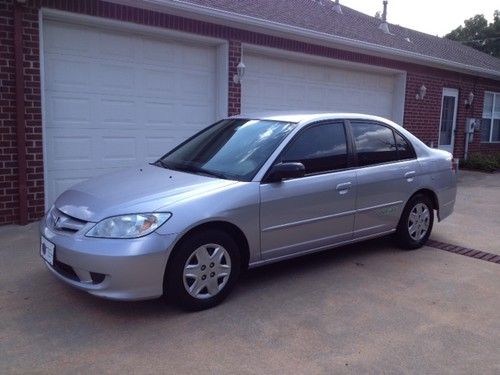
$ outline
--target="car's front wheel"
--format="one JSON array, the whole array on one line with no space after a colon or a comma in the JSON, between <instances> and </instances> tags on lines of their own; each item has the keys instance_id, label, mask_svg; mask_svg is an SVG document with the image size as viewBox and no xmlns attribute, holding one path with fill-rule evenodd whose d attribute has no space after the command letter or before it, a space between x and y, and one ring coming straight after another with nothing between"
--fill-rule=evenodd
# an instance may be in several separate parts
<instances>
[{"instance_id":1,"label":"car's front wheel","mask_svg":"<svg viewBox=\"0 0 500 375\"><path fill-rule=\"evenodd\" d=\"M428 239L431 233L434 219L433 204L431 200L425 195L419 194L412 197L408 202L404 209L399 222L396 233L396 239L399 245L405 249L416 249L422 247Z\"/></svg>"},{"instance_id":2,"label":"car's front wheel","mask_svg":"<svg viewBox=\"0 0 500 375\"><path fill-rule=\"evenodd\" d=\"M240 273L240 252L238 246L231 236L220 230L208 230L195 233L180 243L174 252L165 276L165 288L167 297L182 308L195 311L210 308L220 303L229 293L233 287Z\"/></svg>"}]
</instances>

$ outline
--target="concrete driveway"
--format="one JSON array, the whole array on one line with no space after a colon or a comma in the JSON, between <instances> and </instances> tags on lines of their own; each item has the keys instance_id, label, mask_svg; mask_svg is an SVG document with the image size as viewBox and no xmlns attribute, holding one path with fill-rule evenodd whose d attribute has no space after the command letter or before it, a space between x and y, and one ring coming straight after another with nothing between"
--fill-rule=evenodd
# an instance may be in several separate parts
<instances>
[{"instance_id":1,"label":"concrete driveway","mask_svg":"<svg viewBox=\"0 0 500 375\"><path fill-rule=\"evenodd\" d=\"M454 214L435 227L430 239L476 249L500 255L500 173L492 174L468 171L459 171L459 186Z\"/></svg>"},{"instance_id":2,"label":"concrete driveway","mask_svg":"<svg viewBox=\"0 0 500 375\"><path fill-rule=\"evenodd\" d=\"M346 247L250 271L224 304L211 310L198 313L183 313L159 300L136 303L122 303L97 299L61 284L47 272L39 257L36 225L0 227L0 373L86 373L251 374L361 374L439 373L444 374L500 374L500 265L428 247L412 252L399 251L388 238ZM436 234L442 240L466 241L444 226L468 214L459 212L447 223L438 224ZM498 231L498 221L486 220L487 233ZM484 246L471 238L472 247ZM461 181L466 184L469 180L465 172ZM491 234L489 238L498 242L498 235ZM458 209L470 207L459 202Z\"/></svg>"}]
</instances>

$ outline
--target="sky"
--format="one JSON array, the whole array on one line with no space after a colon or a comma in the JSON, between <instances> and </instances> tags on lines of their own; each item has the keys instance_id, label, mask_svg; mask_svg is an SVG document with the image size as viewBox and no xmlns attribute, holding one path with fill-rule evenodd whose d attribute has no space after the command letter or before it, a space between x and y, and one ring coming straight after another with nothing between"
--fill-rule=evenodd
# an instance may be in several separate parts
<instances>
[{"instance_id":1,"label":"sky","mask_svg":"<svg viewBox=\"0 0 500 375\"><path fill-rule=\"evenodd\" d=\"M434 35L443 36L452 30L463 24L464 20L472 17L477 14L484 14L490 23L493 19L493 14L496 8L500 10L500 0L388 0L388 22L430 34ZM382 11L383 7L382 0L340 0L340 3L369 15L374 16L377 11Z\"/></svg>"}]
</instances>

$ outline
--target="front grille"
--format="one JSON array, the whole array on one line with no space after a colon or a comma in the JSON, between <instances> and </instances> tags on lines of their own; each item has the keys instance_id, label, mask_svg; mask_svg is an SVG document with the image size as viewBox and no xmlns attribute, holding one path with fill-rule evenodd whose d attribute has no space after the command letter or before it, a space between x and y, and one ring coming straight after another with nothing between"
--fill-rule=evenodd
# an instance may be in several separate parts
<instances>
[{"instance_id":1,"label":"front grille","mask_svg":"<svg viewBox=\"0 0 500 375\"><path fill-rule=\"evenodd\" d=\"M54 207L50 211L47 217L47 221L50 228L56 231L60 232L71 233L75 233L84 228L87 222L71 216L66 214Z\"/></svg>"}]
</instances>

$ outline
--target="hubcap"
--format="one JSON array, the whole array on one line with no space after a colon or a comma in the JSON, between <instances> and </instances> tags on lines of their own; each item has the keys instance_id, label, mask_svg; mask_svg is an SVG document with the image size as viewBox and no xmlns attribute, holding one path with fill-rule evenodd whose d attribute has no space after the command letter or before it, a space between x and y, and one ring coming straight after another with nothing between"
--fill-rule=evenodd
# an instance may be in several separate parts
<instances>
[{"instance_id":1,"label":"hubcap","mask_svg":"<svg viewBox=\"0 0 500 375\"><path fill-rule=\"evenodd\" d=\"M185 264L183 274L183 281L186 291L193 297L200 299L204 299L212 297L216 295L224 288L228 281L231 271L231 260L228 252L223 246L216 244L206 244L196 249L190 256Z\"/></svg>"},{"instance_id":2,"label":"hubcap","mask_svg":"<svg viewBox=\"0 0 500 375\"><path fill-rule=\"evenodd\" d=\"M408 220L408 231L411 238L416 241L420 241L423 237L424 238L429 228L430 222L430 211L428 207L423 203L417 203L410 212Z\"/></svg>"}]
</instances>

